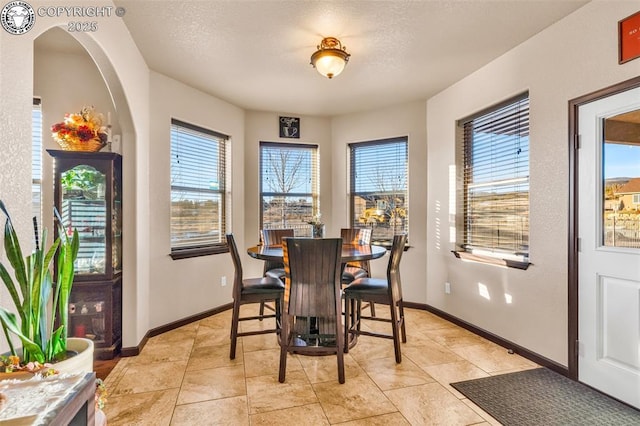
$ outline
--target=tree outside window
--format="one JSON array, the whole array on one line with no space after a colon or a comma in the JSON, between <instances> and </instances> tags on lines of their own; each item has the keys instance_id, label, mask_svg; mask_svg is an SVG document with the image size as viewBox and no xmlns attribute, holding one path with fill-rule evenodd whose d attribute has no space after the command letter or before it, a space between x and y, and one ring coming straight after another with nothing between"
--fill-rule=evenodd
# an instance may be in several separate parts
<instances>
[{"instance_id":1,"label":"tree outside window","mask_svg":"<svg viewBox=\"0 0 640 426\"><path fill-rule=\"evenodd\" d=\"M378 244L389 244L395 234L408 233L409 218L408 203L408 145L406 137L398 138L376 141L350 144L350 181L351 227L372 227L372 240Z\"/></svg>"},{"instance_id":2,"label":"tree outside window","mask_svg":"<svg viewBox=\"0 0 640 426\"><path fill-rule=\"evenodd\" d=\"M319 215L318 151L317 145L261 142L260 147L261 218L261 229L294 229L296 236L311 236L311 219Z\"/></svg>"}]
</instances>

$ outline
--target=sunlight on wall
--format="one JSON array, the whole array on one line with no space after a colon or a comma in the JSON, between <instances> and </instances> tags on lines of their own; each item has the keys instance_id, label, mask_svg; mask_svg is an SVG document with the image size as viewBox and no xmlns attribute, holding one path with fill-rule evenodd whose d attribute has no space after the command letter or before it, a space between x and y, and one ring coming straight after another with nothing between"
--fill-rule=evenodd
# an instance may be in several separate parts
<instances>
[{"instance_id":1,"label":"sunlight on wall","mask_svg":"<svg viewBox=\"0 0 640 426\"><path fill-rule=\"evenodd\" d=\"M492 300L491 299L487 286L479 282L478 285L479 295L484 298L488 300Z\"/></svg>"},{"instance_id":2,"label":"sunlight on wall","mask_svg":"<svg viewBox=\"0 0 640 426\"><path fill-rule=\"evenodd\" d=\"M456 243L456 165L449 165L449 243Z\"/></svg>"},{"instance_id":3,"label":"sunlight on wall","mask_svg":"<svg viewBox=\"0 0 640 426\"><path fill-rule=\"evenodd\" d=\"M440 250L441 248L441 223L440 219L438 215L440 213L441 209L441 205L439 200L436 200L435 205L435 242L436 250Z\"/></svg>"},{"instance_id":4,"label":"sunlight on wall","mask_svg":"<svg viewBox=\"0 0 640 426\"><path fill-rule=\"evenodd\" d=\"M505 298L505 302L508 304L511 304L512 302L512 295L511 295L507 293L504 294Z\"/></svg>"}]
</instances>

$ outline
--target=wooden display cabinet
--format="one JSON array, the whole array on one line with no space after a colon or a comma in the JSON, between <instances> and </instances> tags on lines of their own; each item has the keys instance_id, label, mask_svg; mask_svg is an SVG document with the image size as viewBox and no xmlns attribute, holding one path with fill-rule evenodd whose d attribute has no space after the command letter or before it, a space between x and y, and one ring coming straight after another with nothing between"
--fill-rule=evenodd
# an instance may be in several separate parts
<instances>
[{"instance_id":1,"label":"wooden display cabinet","mask_svg":"<svg viewBox=\"0 0 640 426\"><path fill-rule=\"evenodd\" d=\"M61 215L66 231L70 233L76 228L79 235L79 251L75 266L75 276L69 304L69 336L90 338L94 341L96 359L111 359L120 351L122 332L122 159L119 154L108 152L87 152L46 150L54 159L54 195L55 205Z\"/></svg>"}]
</instances>

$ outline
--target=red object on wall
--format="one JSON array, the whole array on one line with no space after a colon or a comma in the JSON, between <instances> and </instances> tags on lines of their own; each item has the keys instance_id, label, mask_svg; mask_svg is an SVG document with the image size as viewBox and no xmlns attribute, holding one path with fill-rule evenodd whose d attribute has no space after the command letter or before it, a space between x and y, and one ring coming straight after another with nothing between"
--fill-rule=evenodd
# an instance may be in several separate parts
<instances>
[{"instance_id":1,"label":"red object on wall","mask_svg":"<svg viewBox=\"0 0 640 426\"><path fill-rule=\"evenodd\" d=\"M619 64L627 62L636 58L640 57L640 12L638 12L620 21L619 22Z\"/></svg>"},{"instance_id":2,"label":"red object on wall","mask_svg":"<svg viewBox=\"0 0 640 426\"><path fill-rule=\"evenodd\" d=\"M84 324L76 324L74 330L74 337L85 337L86 333L86 329Z\"/></svg>"}]
</instances>

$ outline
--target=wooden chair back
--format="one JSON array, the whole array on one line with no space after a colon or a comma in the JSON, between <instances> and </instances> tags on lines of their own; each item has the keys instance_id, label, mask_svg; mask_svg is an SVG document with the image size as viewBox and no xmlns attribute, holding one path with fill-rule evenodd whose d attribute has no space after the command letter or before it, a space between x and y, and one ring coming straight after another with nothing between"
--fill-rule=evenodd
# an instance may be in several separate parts
<instances>
[{"instance_id":1,"label":"wooden chair back","mask_svg":"<svg viewBox=\"0 0 640 426\"><path fill-rule=\"evenodd\" d=\"M232 293L234 298L240 298L242 288L243 274L243 270L240 256L236 245L234 236L231 234L227 234L226 237L227 242L234 266L234 277L233 288Z\"/></svg>"},{"instance_id":2,"label":"wooden chair back","mask_svg":"<svg viewBox=\"0 0 640 426\"><path fill-rule=\"evenodd\" d=\"M283 238L290 238L294 237L294 229L261 229L261 240L263 245L278 245L282 244Z\"/></svg>"},{"instance_id":3,"label":"wooden chair back","mask_svg":"<svg viewBox=\"0 0 640 426\"><path fill-rule=\"evenodd\" d=\"M402 290L400 274L400 263L405 247L407 240L407 234L402 234L400 235L395 235L390 253L390 257L387 268L387 279L389 283L389 291L392 292L392 300L397 301L402 299Z\"/></svg>"},{"instance_id":4,"label":"wooden chair back","mask_svg":"<svg viewBox=\"0 0 640 426\"><path fill-rule=\"evenodd\" d=\"M341 262L342 238L317 239L301 238L287 238L283 244L284 264L286 275L285 290L282 317L280 380L283 381L286 367L286 352L294 352L300 354L326 354L337 353L340 384L344 382L343 348L344 340L342 325L341 280Z\"/></svg>"}]
</instances>

